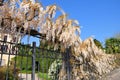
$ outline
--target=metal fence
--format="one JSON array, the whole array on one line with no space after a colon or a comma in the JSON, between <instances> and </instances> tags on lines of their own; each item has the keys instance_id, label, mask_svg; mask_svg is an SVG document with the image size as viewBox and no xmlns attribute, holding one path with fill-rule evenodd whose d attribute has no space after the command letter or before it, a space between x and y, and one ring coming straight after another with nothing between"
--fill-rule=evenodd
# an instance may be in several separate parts
<instances>
[{"instance_id":1,"label":"metal fence","mask_svg":"<svg viewBox=\"0 0 120 80\"><path fill-rule=\"evenodd\" d=\"M65 61L66 65L67 71L67 80L70 80L70 75L69 60L69 53L67 50L67 54L63 57L62 53L60 51L48 50L44 48L42 48L36 47L36 43L34 42L33 41L32 46L28 45L17 44L9 42L4 41L0 41L0 80L58 80L59 78L59 73L62 66L62 62Z\"/></svg>"}]
</instances>

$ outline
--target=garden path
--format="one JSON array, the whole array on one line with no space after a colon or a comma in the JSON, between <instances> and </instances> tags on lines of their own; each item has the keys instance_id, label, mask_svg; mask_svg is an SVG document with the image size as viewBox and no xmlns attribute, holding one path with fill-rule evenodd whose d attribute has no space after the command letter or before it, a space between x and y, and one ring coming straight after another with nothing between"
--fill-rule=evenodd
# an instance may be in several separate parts
<instances>
[{"instance_id":1,"label":"garden path","mask_svg":"<svg viewBox=\"0 0 120 80\"><path fill-rule=\"evenodd\" d=\"M106 75L101 79L99 80L120 80L120 68L114 70L113 71Z\"/></svg>"},{"instance_id":2,"label":"garden path","mask_svg":"<svg viewBox=\"0 0 120 80\"><path fill-rule=\"evenodd\" d=\"M31 80L31 74L25 74L21 73L23 74L19 74L20 80ZM37 74L35 74L35 80L43 80L45 79L41 79L37 77ZM21 78L21 76L22 76L22 77Z\"/></svg>"}]
</instances>

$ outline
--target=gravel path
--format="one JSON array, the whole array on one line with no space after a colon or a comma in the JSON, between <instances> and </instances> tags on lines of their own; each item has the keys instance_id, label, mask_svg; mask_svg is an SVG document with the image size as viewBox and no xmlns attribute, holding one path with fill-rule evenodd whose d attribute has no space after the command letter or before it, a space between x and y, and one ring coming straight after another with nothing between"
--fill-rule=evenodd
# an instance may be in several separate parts
<instances>
[{"instance_id":1,"label":"gravel path","mask_svg":"<svg viewBox=\"0 0 120 80\"><path fill-rule=\"evenodd\" d=\"M103 78L100 80L120 80L120 68L118 69L116 69L112 71L112 72L108 74Z\"/></svg>"},{"instance_id":2,"label":"gravel path","mask_svg":"<svg viewBox=\"0 0 120 80\"><path fill-rule=\"evenodd\" d=\"M20 79L18 80L31 80L31 74L26 74L28 75L24 74L19 74ZM35 80L42 80L44 79L39 79L37 76L37 74L35 74Z\"/></svg>"}]
</instances>

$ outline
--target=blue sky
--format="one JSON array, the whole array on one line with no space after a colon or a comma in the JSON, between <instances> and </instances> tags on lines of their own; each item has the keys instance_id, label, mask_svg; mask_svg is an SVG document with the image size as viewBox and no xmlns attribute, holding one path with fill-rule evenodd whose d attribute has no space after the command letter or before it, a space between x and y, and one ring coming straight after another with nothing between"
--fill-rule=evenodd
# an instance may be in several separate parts
<instances>
[{"instance_id":1,"label":"blue sky","mask_svg":"<svg viewBox=\"0 0 120 80\"><path fill-rule=\"evenodd\" d=\"M120 0L38 0L43 4L41 5L46 6L52 4L56 4L62 8L68 15L70 19L75 19L79 21L81 28L81 36L80 36L82 39L83 40L91 36L93 36L97 39L103 43L104 43L105 39L106 39L113 36L117 33L120 32Z\"/></svg>"}]
</instances>

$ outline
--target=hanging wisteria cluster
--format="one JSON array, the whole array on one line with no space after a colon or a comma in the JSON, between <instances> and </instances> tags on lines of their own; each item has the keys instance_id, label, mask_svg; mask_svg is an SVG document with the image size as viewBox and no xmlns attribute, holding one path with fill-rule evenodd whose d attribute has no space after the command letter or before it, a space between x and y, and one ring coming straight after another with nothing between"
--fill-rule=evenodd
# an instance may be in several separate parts
<instances>
[{"instance_id":1,"label":"hanging wisteria cluster","mask_svg":"<svg viewBox=\"0 0 120 80\"><path fill-rule=\"evenodd\" d=\"M63 43L65 48L66 48L72 45L76 42L77 45L80 41L79 37L80 35L80 33L79 24L77 20L68 19L67 16L63 10L59 7L55 5L51 5L44 7L43 7L41 3L37 3L33 0L22 0L24 1L16 0L11 0L4 2L0 7L0 28L1 32L7 32L13 35L13 34L19 36L17 35L22 35L22 36L26 34L26 32L32 30L32 29L37 31L42 34L45 34L46 36L46 40L47 40L54 43L56 50L58 47L58 43L56 42L61 42L62 45ZM56 16L56 12L61 12L61 14L60 16ZM25 33L21 34L21 29L24 28L24 32ZM19 28L19 30L16 30L16 28Z\"/></svg>"}]
</instances>

